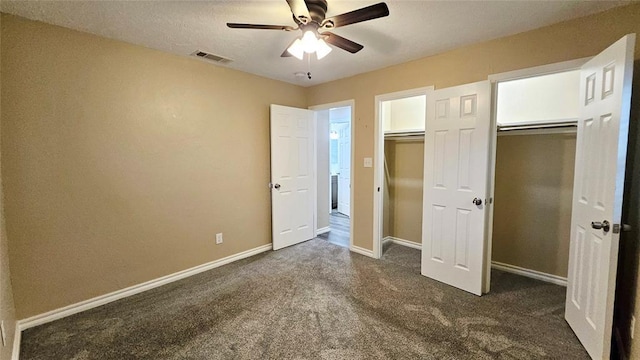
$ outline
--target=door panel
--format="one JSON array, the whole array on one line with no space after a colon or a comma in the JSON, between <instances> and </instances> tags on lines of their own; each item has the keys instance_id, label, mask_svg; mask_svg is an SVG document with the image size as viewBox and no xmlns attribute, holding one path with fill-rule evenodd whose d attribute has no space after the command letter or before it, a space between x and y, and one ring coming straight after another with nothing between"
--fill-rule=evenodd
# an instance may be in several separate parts
<instances>
[{"instance_id":1,"label":"door panel","mask_svg":"<svg viewBox=\"0 0 640 360\"><path fill-rule=\"evenodd\" d=\"M425 140L425 169L424 182L422 274L481 296L485 257L484 253L485 243L486 211L485 200L487 192L488 178L490 111L490 85L488 81L433 91L427 98L427 114ZM480 199L482 204L474 204L474 198Z\"/></svg>"},{"instance_id":2,"label":"door panel","mask_svg":"<svg viewBox=\"0 0 640 360\"><path fill-rule=\"evenodd\" d=\"M340 171L338 179L338 211L346 216L350 216L350 195L351 151L351 129L350 124L345 124L339 131L339 171Z\"/></svg>"},{"instance_id":3,"label":"door panel","mask_svg":"<svg viewBox=\"0 0 640 360\"><path fill-rule=\"evenodd\" d=\"M272 192L272 233L274 250L295 244L313 238L314 234L314 207L315 187L313 166L314 152L314 137L313 112L309 110L293 108L276 105L271 105L271 172Z\"/></svg>"},{"instance_id":4,"label":"door panel","mask_svg":"<svg viewBox=\"0 0 640 360\"><path fill-rule=\"evenodd\" d=\"M580 117L578 123L576 162L572 211L570 255L565 317L572 328L593 359L608 359L610 355L613 308L621 216L628 132L635 33L624 37L585 64L581 71L580 98ZM598 225L606 220L610 225L609 231Z\"/></svg>"}]
</instances>

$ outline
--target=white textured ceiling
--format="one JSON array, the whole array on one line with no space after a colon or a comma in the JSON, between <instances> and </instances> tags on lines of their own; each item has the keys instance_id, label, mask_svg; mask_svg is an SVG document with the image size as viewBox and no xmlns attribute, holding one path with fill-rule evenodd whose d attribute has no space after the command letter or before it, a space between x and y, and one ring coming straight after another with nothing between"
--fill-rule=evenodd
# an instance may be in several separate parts
<instances>
[{"instance_id":1,"label":"white textured ceiling","mask_svg":"<svg viewBox=\"0 0 640 360\"><path fill-rule=\"evenodd\" d=\"M226 22L289 25L294 25L286 0L238 1L35 1L12 1L0 0L0 11L32 19L181 55L188 55L198 49L232 59L231 63L224 66L267 77L305 86L309 86L377 69L442 52L469 44L506 36L630 3L632 1L412 1L386 0L391 16L335 29L334 33L365 45L364 49L355 55L336 48L325 58L319 61L313 58L310 64L292 57L281 59L280 54L300 32L234 29L226 28ZM380 2L328 0L328 17ZM295 72L307 72L309 65L312 79L294 77Z\"/></svg>"}]
</instances>

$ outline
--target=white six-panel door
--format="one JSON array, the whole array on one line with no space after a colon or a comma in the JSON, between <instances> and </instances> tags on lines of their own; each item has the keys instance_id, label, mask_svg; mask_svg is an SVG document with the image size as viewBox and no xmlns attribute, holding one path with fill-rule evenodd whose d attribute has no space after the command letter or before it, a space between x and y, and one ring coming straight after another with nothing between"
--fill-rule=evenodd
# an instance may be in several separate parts
<instances>
[{"instance_id":1,"label":"white six-panel door","mask_svg":"<svg viewBox=\"0 0 640 360\"><path fill-rule=\"evenodd\" d=\"M339 161L338 190L338 212L350 217L350 194L351 152L351 127L348 122L339 129L338 149Z\"/></svg>"},{"instance_id":2,"label":"white six-panel door","mask_svg":"<svg viewBox=\"0 0 640 360\"><path fill-rule=\"evenodd\" d=\"M276 105L271 105L271 140L272 226L273 248L275 250L311 239L314 235L314 199L316 195L314 175L314 134L313 111Z\"/></svg>"},{"instance_id":3,"label":"white six-panel door","mask_svg":"<svg viewBox=\"0 0 640 360\"><path fill-rule=\"evenodd\" d=\"M581 110L578 127L574 189L572 211L569 271L565 316L570 325L593 359L608 359L610 350L619 239L629 120L635 34L624 37L585 64L581 69L580 100Z\"/></svg>"},{"instance_id":4,"label":"white six-panel door","mask_svg":"<svg viewBox=\"0 0 640 360\"><path fill-rule=\"evenodd\" d=\"M491 90L488 80L477 83L437 90L427 95L427 113L425 139L425 150L422 249L422 274L429 277L481 296L484 273L486 210L489 153L490 105Z\"/></svg>"}]
</instances>

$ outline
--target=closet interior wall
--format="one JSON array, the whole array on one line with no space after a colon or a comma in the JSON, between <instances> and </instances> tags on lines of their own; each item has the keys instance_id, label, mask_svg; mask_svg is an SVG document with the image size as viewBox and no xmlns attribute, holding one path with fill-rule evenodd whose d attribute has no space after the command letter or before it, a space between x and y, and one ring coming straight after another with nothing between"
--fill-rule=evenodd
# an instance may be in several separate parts
<instances>
[{"instance_id":1,"label":"closet interior wall","mask_svg":"<svg viewBox=\"0 0 640 360\"><path fill-rule=\"evenodd\" d=\"M419 244L422 242L422 212L423 190L424 146L424 136L416 139L405 140L385 139L384 145L385 159L385 190L383 202L383 238L391 237Z\"/></svg>"},{"instance_id":2,"label":"closet interior wall","mask_svg":"<svg viewBox=\"0 0 640 360\"><path fill-rule=\"evenodd\" d=\"M494 221L493 228L492 261L563 277L567 277L569 250L571 215L576 145L576 134L574 132L525 135L498 136L497 145Z\"/></svg>"}]
</instances>

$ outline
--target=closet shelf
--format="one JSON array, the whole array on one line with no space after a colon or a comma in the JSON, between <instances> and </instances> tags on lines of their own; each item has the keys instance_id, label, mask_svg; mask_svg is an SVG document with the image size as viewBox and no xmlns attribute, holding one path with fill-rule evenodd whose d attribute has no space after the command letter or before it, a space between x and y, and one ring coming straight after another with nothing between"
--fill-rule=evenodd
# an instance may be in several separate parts
<instances>
[{"instance_id":1,"label":"closet shelf","mask_svg":"<svg viewBox=\"0 0 640 360\"><path fill-rule=\"evenodd\" d=\"M424 140L425 132L424 130L414 130L410 131L406 131L400 132L401 131L389 132L384 132L384 139L387 140Z\"/></svg>"},{"instance_id":2,"label":"closet shelf","mask_svg":"<svg viewBox=\"0 0 640 360\"><path fill-rule=\"evenodd\" d=\"M577 128L577 120L567 120L569 121L553 122L549 122L545 123L541 122L537 123L526 123L514 125L497 125L499 135L535 134L574 133Z\"/></svg>"}]
</instances>

